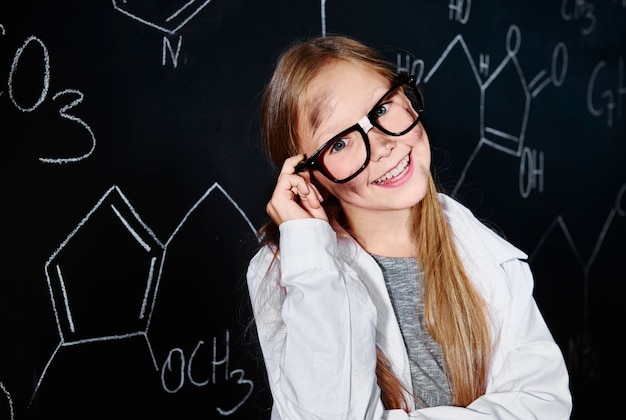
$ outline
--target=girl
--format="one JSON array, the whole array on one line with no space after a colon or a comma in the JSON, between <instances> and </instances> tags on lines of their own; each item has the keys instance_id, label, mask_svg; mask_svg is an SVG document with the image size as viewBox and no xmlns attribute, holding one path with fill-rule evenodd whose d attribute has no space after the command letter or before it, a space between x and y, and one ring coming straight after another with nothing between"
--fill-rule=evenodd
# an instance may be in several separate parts
<instances>
[{"instance_id":1,"label":"girl","mask_svg":"<svg viewBox=\"0 0 626 420\"><path fill-rule=\"evenodd\" d=\"M273 194L266 208L271 221L261 229L263 245L248 265L247 282L273 400L272 419L569 419L571 408L568 375L560 349L554 341L532 297L533 280L525 254L483 225L464 206L436 189L431 172L430 141L422 123L423 101L413 75L397 75L376 51L348 37L327 36L297 43L282 54L264 94L261 111L263 142L272 161L281 168Z\"/></svg>"}]
</instances>

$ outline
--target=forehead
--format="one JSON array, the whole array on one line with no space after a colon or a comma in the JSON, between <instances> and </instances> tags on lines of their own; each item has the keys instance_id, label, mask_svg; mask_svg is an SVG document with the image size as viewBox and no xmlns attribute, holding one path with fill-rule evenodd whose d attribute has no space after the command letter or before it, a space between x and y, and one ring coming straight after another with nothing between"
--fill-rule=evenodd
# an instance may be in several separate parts
<instances>
[{"instance_id":1,"label":"forehead","mask_svg":"<svg viewBox=\"0 0 626 420\"><path fill-rule=\"evenodd\" d=\"M337 61L325 66L308 85L301 99L298 127L300 132L304 135L302 141L313 138L318 142L322 142L352 125L370 110L391 85L390 81L374 69L361 64L348 61Z\"/></svg>"}]
</instances>

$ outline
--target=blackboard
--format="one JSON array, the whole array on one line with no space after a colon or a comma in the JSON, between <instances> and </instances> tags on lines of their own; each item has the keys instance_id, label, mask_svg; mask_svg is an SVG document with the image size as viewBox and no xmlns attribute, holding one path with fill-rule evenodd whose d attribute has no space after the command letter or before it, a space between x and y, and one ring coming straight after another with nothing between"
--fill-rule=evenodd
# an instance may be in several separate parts
<instances>
[{"instance_id":1,"label":"blackboard","mask_svg":"<svg viewBox=\"0 0 626 420\"><path fill-rule=\"evenodd\" d=\"M2 274L0 285L0 419L178 418L268 419L271 402L252 329L243 279L246 263L257 242L255 232L266 219L264 209L276 176L260 149L258 122L259 97L281 49L296 38L334 33L350 35L379 48L401 69L417 74L426 97L426 125L433 147L433 167L443 187L528 254L536 278L535 297L568 363L574 400L574 419L603 418L620 397L618 383L624 374L619 349L626 266L626 8L625 0L573 0L512 2L456 0L442 1L222 0L148 1L114 0L110 1L4 2L0 5L0 133L2 148Z\"/></svg>"}]
</instances>

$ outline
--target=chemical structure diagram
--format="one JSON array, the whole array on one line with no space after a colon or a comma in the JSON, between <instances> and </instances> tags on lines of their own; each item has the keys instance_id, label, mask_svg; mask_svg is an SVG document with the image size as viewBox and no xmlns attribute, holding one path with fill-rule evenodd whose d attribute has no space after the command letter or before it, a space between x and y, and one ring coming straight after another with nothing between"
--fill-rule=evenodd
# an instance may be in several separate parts
<instances>
[{"instance_id":1,"label":"chemical structure diagram","mask_svg":"<svg viewBox=\"0 0 626 420\"><path fill-rule=\"evenodd\" d=\"M597 236L592 251L586 259L577 246L577 242L572 235L566 221L562 215L557 215L549 226L545 230L528 259L531 265L541 252L543 252L550 248L549 241L564 240L575 261L582 267L582 322L581 331L575 336L569 338L567 345L567 361L571 371L580 371L587 376L594 376L596 367L596 352L592 345L590 321L591 315L590 297L591 297L590 287L593 279L591 273L595 263L602 250L609 235L619 229L617 223L619 218L626 218L626 183L623 183L616 195L614 205L609 209L600 231ZM616 245L623 248L624 240Z\"/></svg>"},{"instance_id":2,"label":"chemical structure diagram","mask_svg":"<svg viewBox=\"0 0 626 420\"><path fill-rule=\"evenodd\" d=\"M519 27L511 24L506 35L506 56L489 75L489 57L484 55L480 55L480 64L477 66L462 35L457 35L448 45L442 54L428 72L424 75L424 63L422 59L412 61L409 56L402 57L400 53L397 54L398 71L408 71L415 74L426 85L445 62L454 49L460 48L466 57L480 91L479 116L480 137L476 146L466 162L457 182L451 194L456 195L463 183L468 171L479 152L485 147L491 147L501 152L520 158L519 190L522 197L528 197L533 189L543 190L543 152L531 149L525 145L525 137L532 100L548 85L561 86L567 74L568 58L567 49L564 43L560 42L555 46L552 56L551 71L542 70L528 82L517 57L521 44L521 33ZM518 89L519 93L510 95L523 102L523 112L516 124L505 128L498 128L498 122L489 120L487 111L490 104L489 99L498 89L498 78L506 71L513 72L519 82L519 87L507 86L508 91ZM489 76L482 80L483 73Z\"/></svg>"},{"instance_id":3,"label":"chemical structure diagram","mask_svg":"<svg viewBox=\"0 0 626 420\"><path fill-rule=\"evenodd\" d=\"M65 348L86 345L90 343L124 340L138 338L144 341L154 369L161 374L161 388L169 393L177 393L186 383L194 388L231 381L240 390L238 402L231 407L216 406L217 413L225 416L234 413L243 405L253 392L254 384L247 378L243 369L229 369L230 333L227 329L222 339L213 336L212 349L205 349L204 340L199 340L193 351L187 353L179 347L171 348L161 363L157 360L150 337L152 315L156 306L163 272L166 267L166 255L172 242L192 216L204 207L213 206L223 214L234 214L239 223L255 235L256 231L246 214L219 184L215 182L186 214L167 241L161 241L143 221L117 185L112 186L51 255L45 265L46 279L56 323L59 339L38 380L31 399L31 404L56 358ZM194 372L194 361L202 351L211 355L211 372L206 379L200 380ZM96 255L93 264L83 265L77 260L77 250L87 250ZM171 380L172 372L179 375L175 380ZM86 288L91 290L89 294L81 293ZM223 377L216 372L224 370ZM109 314L103 319L102 313Z\"/></svg>"},{"instance_id":4,"label":"chemical structure diagram","mask_svg":"<svg viewBox=\"0 0 626 420\"><path fill-rule=\"evenodd\" d=\"M167 60L167 52L170 56L175 69L178 64L178 59L182 45L182 35L178 35L175 49L172 45L169 36L174 37L192 19L212 1L210 0L202 0L198 1L194 0L172 1L159 3L159 5L163 5L165 9L156 8L152 2L144 2L128 0L113 0L112 3L115 10L143 24L163 32L166 34L163 38L162 59L162 65L165 65Z\"/></svg>"}]
</instances>

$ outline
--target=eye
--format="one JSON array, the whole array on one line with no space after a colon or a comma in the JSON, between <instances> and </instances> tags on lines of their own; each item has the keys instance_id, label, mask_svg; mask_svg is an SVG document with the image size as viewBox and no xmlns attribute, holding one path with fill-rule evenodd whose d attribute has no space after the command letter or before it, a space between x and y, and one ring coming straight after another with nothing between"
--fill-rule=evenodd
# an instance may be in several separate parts
<instances>
[{"instance_id":1,"label":"eye","mask_svg":"<svg viewBox=\"0 0 626 420\"><path fill-rule=\"evenodd\" d=\"M389 105L386 103L379 105L375 110L374 114L377 119L380 118L387 113Z\"/></svg>"},{"instance_id":2,"label":"eye","mask_svg":"<svg viewBox=\"0 0 626 420\"><path fill-rule=\"evenodd\" d=\"M334 153L339 152L344 149L347 145L348 140L341 138L343 139L339 139L330 146L331 153Z\"/></svg>"}]
</instances>

